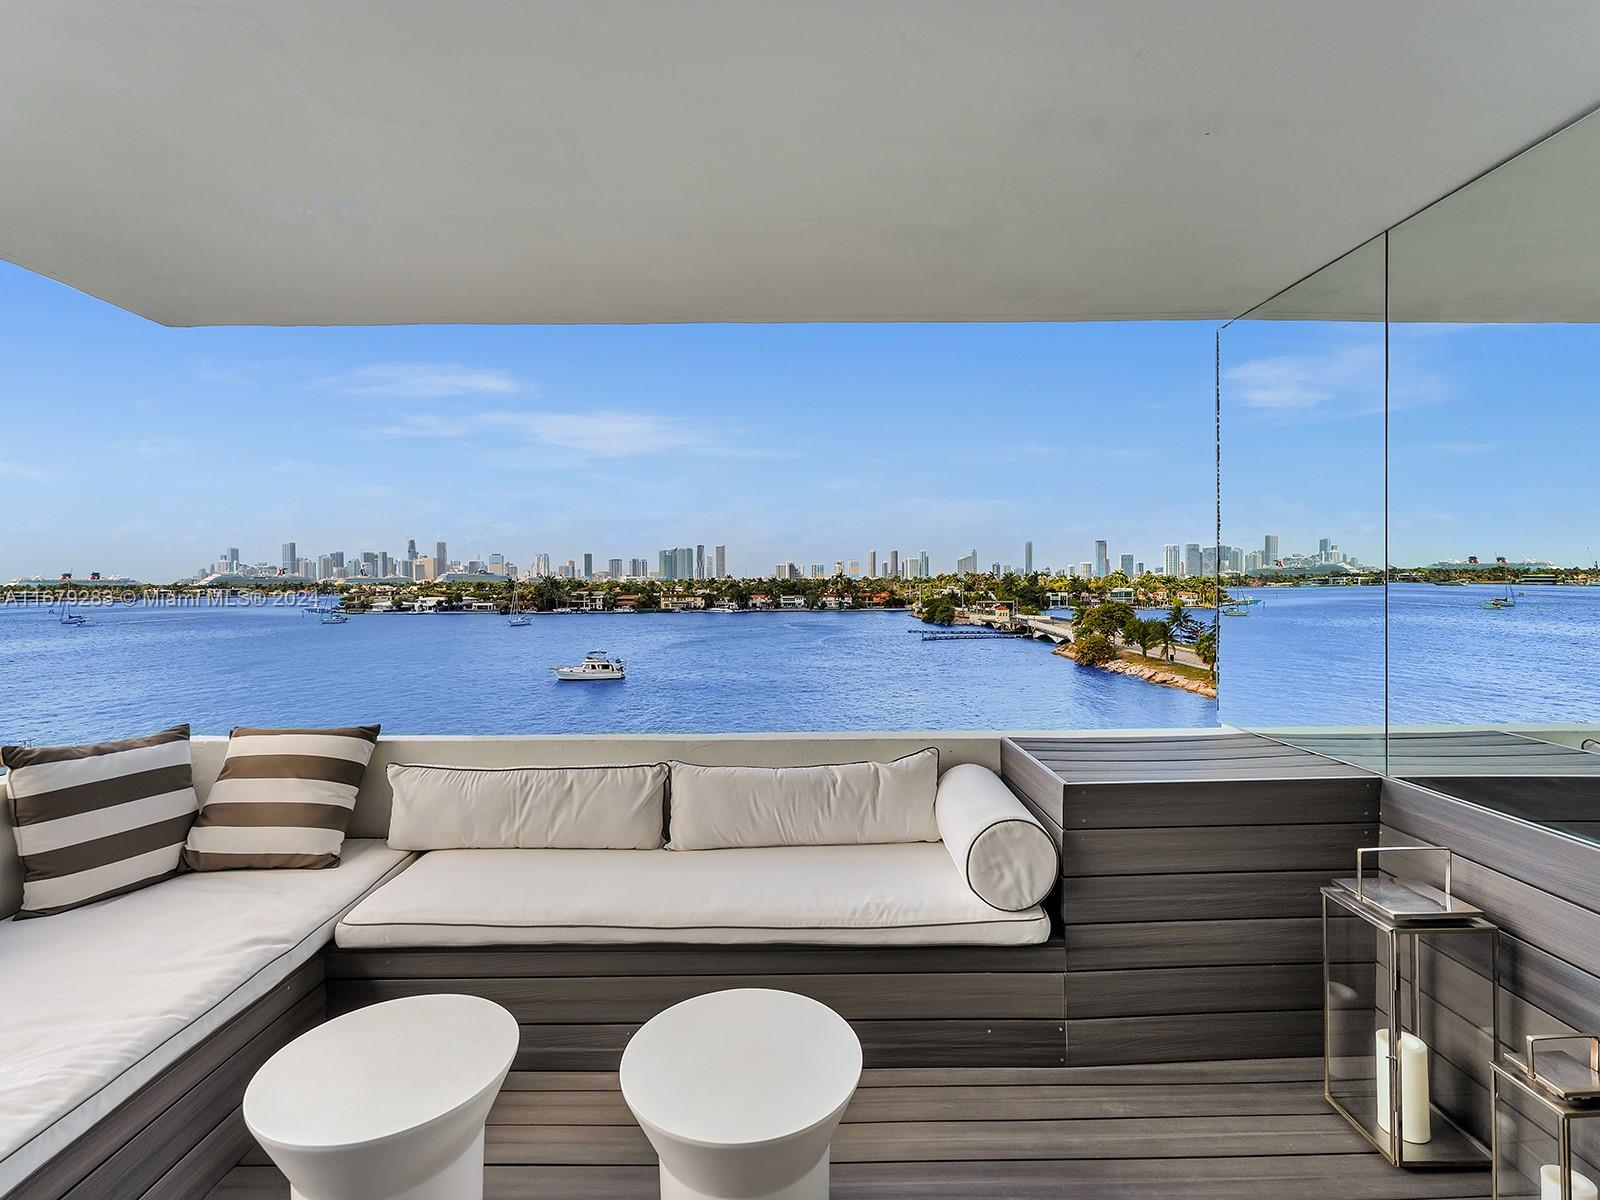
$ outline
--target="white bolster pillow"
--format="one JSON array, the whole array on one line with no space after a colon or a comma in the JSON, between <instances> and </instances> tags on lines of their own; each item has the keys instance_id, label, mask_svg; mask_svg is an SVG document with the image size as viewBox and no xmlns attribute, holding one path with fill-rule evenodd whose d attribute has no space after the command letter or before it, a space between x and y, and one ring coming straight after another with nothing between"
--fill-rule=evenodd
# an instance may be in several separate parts
<instances>
[{"instance_id":1,"label":"white bolster pillow","mask_svg":"<svg viewBox=\"0 0 1600 1200\"><path fill-rule=\"evenodd\" d=\"M1059 874L1058 849L1044 828L993 772L978 764L963 764L950 768L939 781L936 797L936 819L944 845L973 893L992 907L1006 912L1018 912L1039 904L1049 893Z\"/></svg>"}]
</instances>

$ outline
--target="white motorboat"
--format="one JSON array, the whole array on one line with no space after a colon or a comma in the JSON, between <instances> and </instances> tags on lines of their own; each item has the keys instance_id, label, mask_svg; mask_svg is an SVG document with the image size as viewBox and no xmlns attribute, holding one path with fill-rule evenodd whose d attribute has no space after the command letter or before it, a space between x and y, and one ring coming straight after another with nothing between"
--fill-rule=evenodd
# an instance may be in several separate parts
<instances>
[{"instance_id":1,"label":"white motorboat","mask_svg":"<svg viewBox=\"0 0 1600 1200\"><path fill-rule=\"evenodd\" d=\"M624 664L622 660L608 657L604 651L593 651L586 655L582 663L576 666L560 666L549 668L559 681L590 681L621 680L625 678Z\"/></svg>"},{"instance_id":2,"label":"white motorboat","mask_svg":"<svg viewBox=\"0 0 1600 1200\"><path fill-rule=\"evenodd\" d=\"M736 605L730 603L716 604L705 611L713 613L737 613L741 611Z\"/></svg>"}]
</instances>

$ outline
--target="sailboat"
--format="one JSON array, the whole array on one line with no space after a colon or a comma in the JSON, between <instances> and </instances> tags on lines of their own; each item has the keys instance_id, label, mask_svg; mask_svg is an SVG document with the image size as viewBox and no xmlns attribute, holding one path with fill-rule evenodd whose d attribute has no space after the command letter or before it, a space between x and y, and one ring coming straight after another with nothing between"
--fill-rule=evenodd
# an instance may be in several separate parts
<instances>
[{"instance_id":1,"label":"sailboat","mask_svg":"<svg viewBox=\"0 0 1600 1200\"><path fill-rule=\"evenodd\" d=\"M517 594L517 581L513 577L510 610L507 623L509 627L516 628L526 627L530 625L530 618L519 608Z\"/></svg>"},{"instance_id":2,"label":"sailboat","mask_svg":"<svg viewBox=\"0 0 1600 1200\"><path fill-rule=\"evenodd\" d=\"M1511 584L1508 578L1505 587L1505 595L1501 597L1494 597L1483 603L1480 607L1490 610L1505 610L1515 608L1516 602L1513 596Z\"/></svg>"}]
</instances>

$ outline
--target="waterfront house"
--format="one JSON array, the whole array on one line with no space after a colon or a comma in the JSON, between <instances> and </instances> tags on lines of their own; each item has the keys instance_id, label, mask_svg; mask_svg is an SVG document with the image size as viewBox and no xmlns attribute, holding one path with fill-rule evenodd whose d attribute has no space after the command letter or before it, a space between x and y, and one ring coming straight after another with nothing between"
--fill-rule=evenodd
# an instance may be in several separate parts
<instances>
[{"instance_id":1,"label":"waterfront house","mask_svg":"<svg viewBox=\"0 0 1600 1200\"><path fill-rule=\"evenodd\" d=\"M1543 1037L1600 1034L1600 844L1593 708L1553 721L1556 669L1593 674L1592 623L1540 665L1495 659L1524 607L1390 583L1386 560L1363 619L1315 621L1314 651L1291 663L1248 654L1265 616L1220 623L1220 725L1205 729L1005 729L968 703L897 732L719 732L715 688L677 693L670 732L500 737L286 726L191 738L175 695L170 729L80 745L9 746L0 861L1 1194L9 1200L282 1200L291 1170L304 1197L658 1197L660 1155L707 1150L700 1195L779 1195L727 1179L784 1165L795 1140L830 1122L833 1195L910 1200L1131 1197L1380 1200L1595 1195L1600 1146L1534 1102L1493 1103L1512 1071L1598 1090L1592 1053L1555 1058ZM1194 496L1192 524L1244 543L1326 466L1377 543L1443 517L1429 482L1502 449L1465 440L1449 380L1507 379L1500 436L1580 446L1600 315L1599 9L1578 0L1277 3L1242 0L788 3L777 0L533 0L454 7L419 0L15 1L0 36L0 256L164 326L517 325L1204 321L1188 385L1165 382L1159 424L1130 409L1124 446L1084 444L1078 405L1126 403L1114 380L1062 395L984 396L963 418L1011 430L1017 455L966 462L963 426L914 492L929 511L958 513L962 470L1071 471L1075 461L1175 438L1221 475ZM807 996L835 1013L779 1008L762 1057L717 1064L715 1035L625 1098L620 1071L642 1028L691 998L756 990ZM454 374L448 414L412 423L405 388L337 395L360 414L352 461L389 436L454 438L461 420L557 429L559 452L605 461L627 430L577 431L515 381L479 378L475 410ZM1484 466L1481 489L1506 511L1594 513L1593 495L1532 493L1536 479ZM592 721L648 684L602 661L606 689L562 686ZM831 1066L860 1084L800 1123L794 1108ZM1489 715L1431 720L1442 692L1493 691ZM380 1004L422 1000L451 1019L384 1027ZM789 1197L826 1195L830 1160L813 1148ZM98 431L65 425L41 463L70 463ZM30 487L49 472L16 458L8 432L0 485ZM1356 895L1355 934L1332 952L1326 914ZM975 631L927 631L929 652L1036 648L953 644ZM1308 442L1362 435L1361 456L1305 455ZM487 1033L435 999L492 1001ZM1545 387L1556 341L1586 376ZM708 435L642 423L667 454ZM1429 661L1473 665L1461 688L1436 688ZM717 1107L729 1074L751 1091L745 1112ZM466 1141L443 1177L428 1134ZM928 659L894 679L914 707ZM1444 625L1446 640L1408 654L1407 634ZM1307 723L1302 701L1325 693L1339 711ZM779 1114L781 1138L729 1134ZM1265 613L1316 598L1282 584ZM1458 950L1441 928L1499 932ZM864 441L864 469L906 468ZM188 428L148 398L151 429ZM464 1078L478 1052L500 1055L483 1080ZM476 570L443 581L505 584Z\"/></svg>"},{"instance_id":2,"label":"waterfront house","mask_svg":"<svg viewBox=\"0 0 1600 1200\"><path fill-rule=\"evenodd\" d=\"M800 593L782 595L779 599L779 607L786 610L803 610L807 608L807 601L805 595ZM752 596L750 607L771 607L770 598L765 596ZM758 600L765 602L757 605Z\"/></svg>"}]
</instances>

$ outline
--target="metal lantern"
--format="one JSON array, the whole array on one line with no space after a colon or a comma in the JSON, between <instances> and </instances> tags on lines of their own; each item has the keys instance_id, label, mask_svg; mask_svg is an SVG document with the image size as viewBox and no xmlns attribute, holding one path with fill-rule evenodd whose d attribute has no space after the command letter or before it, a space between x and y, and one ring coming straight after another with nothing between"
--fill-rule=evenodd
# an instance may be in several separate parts
<instances>
[{"instance_id":1,"label":"metal lantern","mask_svg":"<svg viewBox=\"0 0 1600 1200\"><path fill-rule=\"evenodd\" d=\"M1393 1164L1402 1168L1488 1166L1489 1111L1450 1111L1440 1098L1452 1093L1432 1046L1442 1008L1473 1012L1475 998L1440 994L1460 987L1461 971L1440 971L1446 957L1487 964L1488 976L1466 973L1482 981L1481 1011L1492 1013L1494 1046L1498 1046L1498 929L1477 908L1453 896L1453 853L1444 847L1418 845L1358 849L1355 877L1336 880L1322 890L1324 1014L1324 1089L1327 1100ZM1432 856L1443 861L1444 889L1400 881L1380 873L1382 855Z\"/></svg>"},{"instance_id":2,"label":"metal lantern","mask_svg":"<svg viewBox=\"0 0 1600 1200\"><path fill-rule=\"evenodd\" d=\"M1492 1063L1491 1088L1494 1119L1493 1154L1493 1197L1497 1200L1532 1198L1539 1200L1596 1200L1600 1169L1600 1122L1590 1125L1581 1123L1600 1116L1600 1036L1556 1034L1527 1037L1526 1058L1507 1057ZM1586 1052L1580 1056L1567 1052L1580 1044Z\"/></svg>"}]
</instances>

